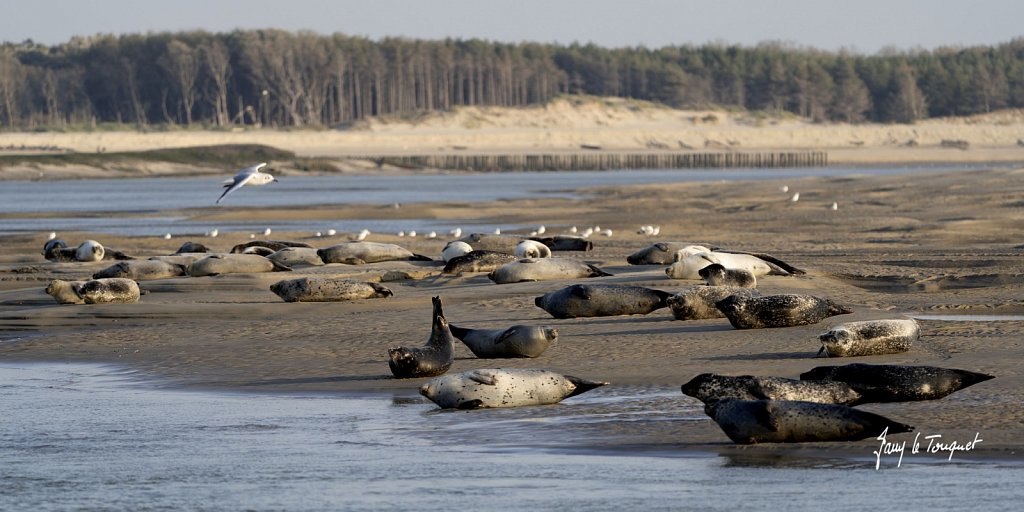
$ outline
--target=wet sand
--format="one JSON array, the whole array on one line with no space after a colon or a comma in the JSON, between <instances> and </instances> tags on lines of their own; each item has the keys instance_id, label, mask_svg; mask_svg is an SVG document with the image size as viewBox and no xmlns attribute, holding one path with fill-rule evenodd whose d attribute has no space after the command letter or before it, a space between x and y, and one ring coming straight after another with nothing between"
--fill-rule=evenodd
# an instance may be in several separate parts
<instances>
[{"instance_id":1,"label":"wet sand","mask_svg":"<svg viewBox=\"0 0 1024 512\"><path fill-rule=\"evenodd\" d=\"M817 336L834 323L908 315L1024 315L1024 236L1024 169L912 175L635 186L598 189L582 200L546 199L486 203L410 205L390 214L376 206L196 212L211 219L257 214L270 218L365 218L367 207L379 214L441 219L473 217L511 225L546 225L550 234L597 225L615 230L613 237L593 236L594 252L555 254L582 259L615 275L587 282L626 283L678 292L699 282L667 279L663 266L629 266L625 256L656 241L710 242L725 248L769 253L807 271L802 277L767 276L758 280L761 294L804 293L827 297L852 308L855 312L804 327L738 331L725 320L675 321L666 308L644 316L557 320L533 305L534 297L578 281L556 281L495 285L482 274L439 276L440 263L404 262L296 268L295 272L170 279L140 283L148 292L138 304L77 306L58 305L42 291L51 278L80 279L113 263L50 263L39 254L46 235L4 237L0 265L0 361L92 361L122 365L176 386L265 391L413 392L424 381L392 379L387 364L387 347L424 344L430 330L430 296L441 295L449 321L462 326L496 328L518 323L552 325L559 329L559 340L538 359L480 360L459 344L452 372L487 367L539 367L628 386L678 386L700 372L795 377L815 366L857 362L936 365L994 374L996 378L935 401L861 406L916 427L918 432L966 443L978 432L984 440L973 453L1017 457L1024 442L1024 368L1024 321L965 321L921 320L921 342L905 354L819 360ZM378 279L388 270L406 270L417 279L386 282L395 297L346 303L284 303L267 288L276 280L311 275ZM734 449L713 421L654 422L621 432L616 444L646 449ZM138 257L173 253L186 239L122 238L96 233L60 233L72 245L89 238ZM854 443L734 448L759 454L813 450L869 456L875 440ZM403 238L375 233L368 240L400 243L415 252L438 258L446 239ZM273 233L272 239L301 240L323 248L345 238L310 238L308 233ZM222 252L249 237L233 235L195 240ZM653 238L635 233L644 224L661 225L661 234ZM799 202L788 201L793 191L801 193Z\"/></svg>"}]
</instances>

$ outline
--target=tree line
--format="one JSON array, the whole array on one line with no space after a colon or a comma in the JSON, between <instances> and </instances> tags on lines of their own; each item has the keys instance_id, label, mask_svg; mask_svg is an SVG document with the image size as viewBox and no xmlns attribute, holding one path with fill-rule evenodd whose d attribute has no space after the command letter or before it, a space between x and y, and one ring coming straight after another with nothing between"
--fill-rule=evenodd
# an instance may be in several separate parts
<instances>
[{"instance_id":1,"label":"tree line","mask_svg":"<svg viewBox=\"0 0 1024 512\"><path fill-rule=\"evenodd\" d=\"M113 123L134 125L269 126L282 127L337 126L373 116L406 115L467 105L518 106L543 103L562 93L637 98L680 108L732 108L792 113L818 121L867 122L909 122L935 116L962 116L1024 106L1024 38L993 46L905 51L887 50L871 55L824 51L769 42L752 47L725 45L607 48L589 44L500 43L476 39L417 40L398 38L380 39L275 30L238 30L230 33L184 32L77 37L53 47L26 42L0 44L0 126L10 129L55 129Z\"/></svg>"}]
</instances>

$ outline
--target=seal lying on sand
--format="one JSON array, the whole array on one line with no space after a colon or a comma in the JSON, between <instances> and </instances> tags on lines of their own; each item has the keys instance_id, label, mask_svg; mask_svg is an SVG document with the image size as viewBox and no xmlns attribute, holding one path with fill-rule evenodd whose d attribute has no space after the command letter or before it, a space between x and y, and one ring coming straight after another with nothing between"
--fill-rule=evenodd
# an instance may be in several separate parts
<instances>
[{"instance_id":1,"label":"seal lying on sand","mask_svg":"<svg viewBox=\"0 0 1024 512\"><path fill-rule=\"evenodd\" d=\"M454 274L468 272L491 272L504 265L518 260L519 258L512 254L500 252L481 250L474 250L464 255L454 257L447 262L442 272L448 274Z\"/></svg>"},{"instance_id":2,"label":"seal lying on sand","mask_svg":"<svg viewBox=\"0 0 1024 512\"><path fill-rule=\"evenodd\" d=\"M836 382L796 380L778 377L740 376L728 376L709 373L702 373L681 386L682 393L707 403L710 401L731 398L743 400L793 400L819 403L842 404L849 405L858 401L862 396L844 383Z\"/></svg>"},{"instance_id":3,"label":"seal lying on sand","mask_svg":"<svg viewBox=\"0 0 1024 512\"><path fill-rule=\"evenodd\" d=\"M190 253L207 253L211 252L208 247L200 243L189 241L184 243L176 250L175 254Z\"/></svg>"},{"instance_id":4,"label":"seal lying on sand","mask_svg":"<svg viewBox=\"0 0 1024 512\"><path fill-rule=\"evenodd\" d=\"M473 248L467 243L459 241L450 241L444 247L441 254L442 260L446 263L455 258L469 253L473 251Z\"/></svg>"},{"instance_id":5,"label":"seal lying on sand","mask_svg":"<svg viewBox=\"0 0 1024 512\"><path fill-rule=\"evenodd\" d=\"M708 286L727 286L747 288L756 288L756 278L754 274L748 270L742 269L729 269L718 263L714 263L703 268L698 271L699 276L703 279Z\"/></svg>"},{"instance_id":6,"label":"seal lying on sand","mask_svg":"<svg viewBox=\"0 0 1024 512\"><path fill-rule=\"evenodd\" d=\"M664 291L636 286L597 284L592 285L582 284L575 284L535 298L535 304L556 318L592 317L645 314L667 306L666 300L673 294Z\"/></svg>"},{"instance_id":7,"label":"seal lying on sand","mask_svg":"<svg viewBox=\"0 0 1024 512\"><path fill-rule=\"evenodd\" d=\"M827 357L842 357L876 355L906 352L920 338L920 331L917 322L912 319L890 319L853 322L838 324L819 336L822 347L818 353L819 357L823 354Z\"/></svg>"},{"instance_id":8,"label":"seal lying on sand","mask_svg":"<svg viewBox=\"0 0 1024 512\"><path fill-rule=\"evenodd\" d=\"M964 370L927 366L893 365L879 365L856 363L842 366L820 366L800 375L801 380L835 381L845 383L863 396L858 403L932 400L942 398L956 391L995 378L991 375Z\"/></svg>"},{"instance_id":9,"label":"seal lying on sand","mask_svg":"<svg viewBox=\"0 0 1024 512\"><path fill-rule=\"evenodd\" d=\"M186 265L170 263L157 260L130 260L119 262L93 274L93 279L112 278L127 278L136 281L141 281L163 279L188 275Z\"/></svg>"},{"instance_id":10,"label":"seal lying on sand","mask_svg":"<svg viewBox=\"0 0 1024 512\"><path fill-rule=\"evenodd\" d=\"M532 240L526 240L519 243L514 250L513 254L521 258L546 258L551 257L551 249L539 242Z\"/></svg>"},{"instance_id":11,"label":"seal lying on sand","mask_svg":"<svg viewBox=\"0 0 1024 512\"><path fill-rule=\"evenodd\" d=\"M713 251L715 252L700 252L686 256L671 264L665 271L670 278L677 279L701 279L700 270L712 264L719 264L728 269L745 270L756 276L773 275L792 275L793 273L772 262L764 260L760 257L751 254Z\"/></svg>"},{"instance_id":12,"label":"seal lying on sand","mask_svg":"<svg viewBox=\"0 0 1024 512\"><path fill-rule=\"evenodd\" d=\"M259 273L277 271L291 271L292 269L262 256L251 254L212 254L196 261L188 267L188 274L193 277L213 276L222 274L241 273Z\"/></svg>"},{"instance_id":13,"label":"seal lying on sand","mask_svg":"<svg viewBox=\"0 0 1024 512\"><path fill-rule=\"evenodd\" d=\"M318 254L325 263L339 263L353 265L359 265L387 261L409 260L416 261L432 261L430 257L415 254L401 246L393 244L359 241L345 242L318 250Z\"/></svg>"},{"instance_id":14,"label":"seal lying on sand","mask_svg":"<svg viewBox=\"0 0 1024 512\"><path fill-rule=\"evenodd\" d=\"M854 441L878 436L884 432L894 434L914 431L913 427L889 419L879 415L859 410L849 406L837 404L826 404L802 401L723 399L706 403L705 411L734 443L743 444L793 442Z\"/></svg>"},{"instance_id":15,"label":"seal lying on sand","mask_svg":"<svg viewBox=\"0 0 1024 512\"><path fill-rule=\"evenodd\" d=\"M288 267L303 266L322 266L325 264L318 254L316 249L312 248L298 247L288 247L277 251L266 257Z\"/></svg>"},{"instance_id":16,"label":"seal lying on sand","mask_svg":"<svg viewBox=\"0 0 1024 512\"><path fill-rule=\"evenodd\" d=\"M472 409L540 405L557 403L568 397L574 396L609 383L590 381L549 371L536 369L479 369L440 377L430 380L420 388L419 392L442 408Z\"/></svg>"},{"instance_id":17,"label":"seal lying on sand","mask_svg":"<svg viewBox=\"0 0 1024 512\"><path fill-rule=\"evenodd\" d=\"M699 245L689 242L657 242L650 246L630 254L627 258L627 262L632 265L669 265L676 261L676 253L683 248L690 246Z\"/></svg>"},{"instance_id":18,"label":"seal lying on sand","mask_svg":"<svg viewBox=\"0 0 1024 512\"><path fill-rule=\"evenodd\" d=\"M352 280L310 277L278 281L270 286L270 290L287 302L331 302L348 301L371 298L380 298L392 296L394 292L378 283L356 281Z\"/></svg>"},{"instance_id":19,"label":"seal lying on sand","mask_svg":"<svg viewBox=\"0 0 1024 512\"><path fill-rule=\"evenodd\" d=\"M732 295L716 303L716 307L727 317L734 328L739 329L788 327L813 324L831 316L852 313L852 311L829 300L807 295L784 294L759 297L745 297L738 295Z\"/></svg>"},{"instance_id":20,"label":"seal lying on sand","mask_svg":"<svg viewBox=\"0 0 1024 512\"><path fill-rule=\"evenodd\" d=\"M756 289L721 286L694 286L669 297L666 302L670 308L675 319L680 320L695 320L717 318L725 318L724 314L714 305L729 296L736 294L747 297L760 296Z\"/></svg>"},{"instance_id":21,"label":"seal lying on sand","mask_svg":"<svg viewBox=\"0 0 1024 512\"><path fill-rule=\"evenodd\" d=\"M612 275L594 266L578 260L567 258L526 258L506 264L491 272L487 277L497 284L504 284L520 282L584 278Z\"/></svg>"},{"instance_id":22,"label":"seal lying on sand","mask_svg":"<svg viewBox=\"0 0 1024 512\"><path fill-rule=\"evenodd\" d=\"M519 243L524 240L524 237L513 235L499 235L484 233L472 233L457 239L470 245L475 250L485 250L512 254Z\"/></svg>"},{"instance_id":23,"label":"seal lying on sand","mask_svg":"<svg viewBox=\"0 0 1024 512\"><path fill-rule=\"evenodd\" d=\"M551 251L591 251L593 248L593 242L582 237L578 236L557 235L550 237L530 237L529 239L539 242L550 248Z\"/></svg>"},{"instance_id":24,"label":"seal lying on sand","mask_svg":"<svg viewBox=\"0 0 1024 512\"><path fill-rule=\"evenodd\" d=\"M432 331L425 347L417 348L396 347L388 349L390 369L396 378L406 378L429 377L440 375L446 372L454 361L454 339L443 313L440 297L433 297L433 316Z\"/></svg>"},{"instance_id":25,"label":"seal lying on sand","mask_svg":"<svg viewBox=\"0 0 1024 512\"><path fill-rule=\"evenodd\" d=\"M460 340L479 358L534 358L540 356L557 338L558 333L556 329L548 326L514 325L505 329L471 329L450 325L450 329L453 335Z\"/></svg>"},{"instance_id":26,"label":"seal lying on sand","mask_svg":"<svg viewBox=\"0 0 1024 512\"><path fill-rule=\"evenodd\" d=\"M121 278L109 278L84 281L74 281L54 280L47 287L45 291L61 304L92 304L115 303L133 303L139 300L141 293L137 283L131 279Z\"/></svg>"},{"instance_id":27,"label":"seal lying on sand","mask_svg":"<svg viewBox=\"0 0 1024 512\"><path fill-rule=\"evenodd\" d=\"M259 240L256 240L233 246L229 253L238 254L243 253L246 248L255 247L264 247L276 251L289 247L297 247L312 248L312 246L303 242L287 241Z\"/></svg>"}]
</instances>

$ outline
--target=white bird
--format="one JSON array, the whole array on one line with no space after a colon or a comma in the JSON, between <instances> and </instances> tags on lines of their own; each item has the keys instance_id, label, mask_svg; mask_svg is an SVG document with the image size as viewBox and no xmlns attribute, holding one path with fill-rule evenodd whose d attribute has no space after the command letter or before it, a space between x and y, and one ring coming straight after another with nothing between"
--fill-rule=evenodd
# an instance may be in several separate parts
<instances>
[{"instance_id":1,"label":"white bird","mask_svg":"<svg viewBox=\"0 0 1024 512\"><path fill-rule=\"evenodd\" d=\"M781 192L786 193L789 191L789 187L786 185L784 185L780 187Z\"/></svg>"},{"instance_id":2,"label":"white bird","mask_svg":"<svg viewBox=\"0 0 1024 512\"><path fill-rule=\"evenodd\" d=\"M578 228L576 226L572 226L569 230L569 233L573 233L574 234L578 232Z\"/></svg>"},{"instance_id":3,"label":"white bird","mask_svg":"<svg viewBox=\"0 0 1024 512\"><path fill-rule=\"evenodd\" d=\"M267 227L263 232L264 237L265 236L269 236L272 232L271 228Z\"/></svg>"},{"instance_id":4,"label":"white bird","mask_svg":"<svg viewBox=\"0 0 1024 512\"><path fill-rule=\"evenodd\" d=\"M496 228L494 231L495 236L496 235L500 235L501 234L501 230L500 228Z\"/></svg>"},{"instance_id":5,"label":"white bird","mask_svg":"<svg viewBox=\"0 0 1024 512\"><path fill-rule=\"evenodd\" d=\"M313 235L316 237L322 237L322 233L318 231Z\"/></svg>"},{"instance_id":6,"label":"white bird","mask_svg":"<svg viewBox=\"0 0 1024 512\"><path fill-rule=\"evenodd\" d=\"M163 237L163 238L168 240L172 238L172 235L170 233L166 233Z\"/></svg>"},{"instance_id":7,"label":"white bird","mask_svg":"<svg viewBox=\"0 0 1024 512\"><path fill-rule=\"evenodd\" d=\"M657 236L660 232L660 226L654 226L650 234L652 236Z\"/></svg>"},{"instance_id":8,"label":"white bird","mask_svg":"<svg viewBox=\"0 0 1024 512\"><path fill-rule=\"evenodd\" d=\"M795 202L799 201L800 195L800 193L799 192L795 192L790 199L791 202Z\"/></svg>"},{"instance_id":9,"label":"white bird","mask_svg":"<svg viewBox=\"0 0 1024 512\"><path fill-rule=\"evenodd\" d=\"M838 210L838 206L837 202L833 202L831 205L830 209L834 211L837 210Z\"/></svg>"},{"instance_id":10,"label":"white bird","mask_svg":"<svg viewBox=\"0 0 1024 512\"><path fill-rule=\"evenodd\" d=\"M536 231L538 235L540 234L544 234L546 231L546 227L543 225L542 225L538 227Z\"/></svg>"},{"instance_id":11,"label":"white bird","mask_svg":"<svg viewBox=\"0 0 1024 512\"><path fill-rule=\"evenodd\" d=\"M458 238L461 237L462 233L462 229L460 227L456 227L455 229L450 232L450 233L454 238Z\"/></svg>"},{"instance_id":12,"label":"white bird","mask_svg":"<svg viewBox=\"0 0 1024 512\"><path fill-rule=\"evenodd\" d=\"M217 237L219 233L219 230L216 228L207 233L208 238L209 237Z\"/></svg>"},{"instance_id":13,"label":"white bird","mask_svg":"<svg viewBox=\"0 0 1024 512\"><path fill-rule=\"evenodd\" d=\"M407 232L407 236L411 237L415 237L417 236L417 232L415 230L411 230Z\"/></svg>"},{"instance_id":14,"label":"white bird","mask_svg":"<svg viewBox=\"0 0 1024 512\"><path fill-rule=\"evenodd\" d=\"M613 235L613 231L610 229L605 229L601 231L601 233L603 236L610 237Z\"/></svg>"},{"instance_id":15,"label":"white bird","mask_svg":"<svg viewBox=\"0 0 1024 512\"><path fill-rule=\"evenodd\" d=\"M256 235L257 234L251 233L249 236L250 239L255 239Z\"/></svg>"},{"instance_id":16,"label":"white bird","mask_svg":"<svg viewBox=\"0 0 1024 512\"><path fill-rule=\"evenodd\" d=\"M594 231L593 228L587 228L587 229L583 231L580 235L581 237L586 238L592 235Z\"/></svg>"},{"instance_id":17,"label":"white bird","mask_svg":"<svg viewBox=\"0 0 1024 512\"><path fill-rule=\"evenodd\" d=\"M369 230L364 228L355 236L355 240L358 241L363 241L370 234Z\"/></svg>"},{"instance_id":18,"label":"white bird","mask_svg":"<svg viewBox=\"0 0 1024 512\"><path fill-rule=\"evenodd\" d=\"M337 234L336 230L332 228L327 230L326 233L327 236L333 236Z\"/></svg>"},{"instance_id":19,"label":"white bird","mask_svg":"<svg viewBox=\"0 0 1024 512\"><path fill-rule=\"evenodd\" d=\"M260 164L242 169L231 180L225 180L224 185L226 189L216 201L217 204L228 194L240 188L245 185L259 186L278 181L276 178L269 174L260 172L261 168L265 167L268 163L260 163Z\"/></svg>"},{"instance_id":20,"label":"white bird","mask_svg":"<svg viewBox=\"0 0 1024 512\"><path fill-rule=\"evenodd\" d=\"M48 236L47 240L51 240L55 239L57 235L56 232L50 232Z\"/></svg>"},{"instance_id":21,"label":"white bird","mask_svg":"<svg viewBox=\"0 0 1024 512\"><path fill-rule=\"evenodd\" d=\"M398 237L405 237L405 232L403 231L399 231L397 234Z\"/></svg>"},{"instance_id":22,"label":"white bird","mask_svg":"<svg viewBox=\"0 0 1024 512\"><path fill-rule=\"evenodd\" d=\"M426 235L427 237L428 238L433 239L437 237L437 233L435 231L431 231Z\"/></svg>"}]
</instances>

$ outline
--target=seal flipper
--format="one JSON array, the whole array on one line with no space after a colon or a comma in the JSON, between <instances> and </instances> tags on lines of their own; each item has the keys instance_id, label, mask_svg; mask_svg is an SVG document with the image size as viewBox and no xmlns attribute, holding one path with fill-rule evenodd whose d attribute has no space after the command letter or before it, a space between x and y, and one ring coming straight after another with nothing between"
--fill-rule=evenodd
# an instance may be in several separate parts
<instances>
[{"instance_id":1,"label":"seal flipper","mask_svg":"<svg viewBox=\"0 0 1024 512\"><path fill-rule=\"evenodd\" d=\"M566 398L578 395L590 390L610 384L607 382L595 381L591 381L572 376L566 375L565 378L574 384L575 388Z\"/></svg>"},{"instance_id":2,"label":"seal flipper","mask_svg":"<svg viewBox=\"0 0 1024 512\"><path fill-rule=\"evenodd\" d=\"M468 378L473 381L485 385L493 386L497 384L497 376L490 372L485 370L474 370L468 374Z\"/></svg>"},{"instance_id":3,"label":"seal flipper","mask_svg":"<svg viewBox=\"0 0 1024 512\"><path fill-rule=\"evenodd\" d=\"M769 400L765 400L765 401L757 403L753 411L753 417L759 425L772 432L778 432L778 424L775 418L776 408L773 401Z\"/></svg>"},{"instance_id":4,"label":"seal flipper","mask_svg":"<svg viewBox=\"0 0 1024 512\"><path fill-rule=\"evenodd\" d=\"M459 327L451 324L449 324L449 329L453 335L455 337L463 341L471 329Z\"/></svg>"},{"instance_id":5,"label":"seal flipper","mask_svg":"<svg viewBox=\"0 0 1024 512\"><path fill-rule=\"evenodd\" d=\"M410 257L407 259L410 261L434 261L433 259L427 256L416 254L415 253Z\"/></svg>"},{"instance_id":6,"label":"seal flipper","mask_svg":"<svg viewBox=\"0 0 1024 512\"><path fill-rule=\"evenodd\" d=\"M667 300L675 294L661 290L655 289L649 289L658 296L659 300L659 305L654 309L660 309L668 306Z\"/></svg>"},{"instance_id":7,"label":"seal flipper","mask_svg":"<svg viewBox=\"0 0 1024 512\"><path fill-rule=\"evenodd\" d=\"M460 410L471 410L481 408L483 401L479 399L474 399L461 402L457 404L456 408Z\"/></svg>"},{"instance_id":8,"label":"seal flipper","mask_svg":"<svg viewBox=\"0 0 1024 512\"><path fill-rule=\"evenodd\" d=\"M293 269L275 260L270 260L268 257L268 261L271 261L273 265L272 271L276 272L281 271L293 271Z\"/></svg>"},{"instance_id":9,"label":"seal flipper","mask_svg":"<svg viewBox=\"0 0 1024 512\"><path fill-rule=\"evenodd\" d=\"M606 272L595 266L590 264L586 264L592 272L592 273L589 277L613 276L613 274Z\"/></svg>"}]
</instances>

